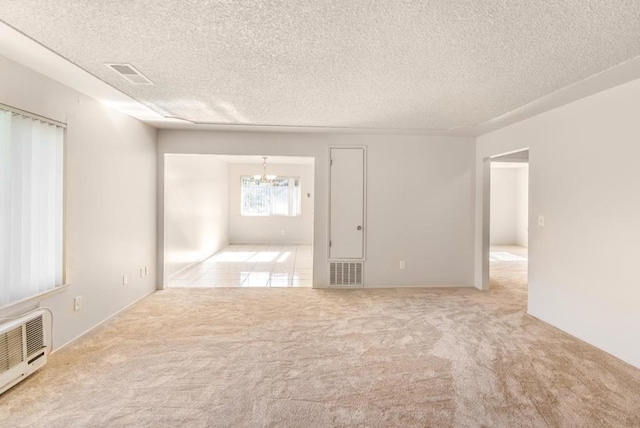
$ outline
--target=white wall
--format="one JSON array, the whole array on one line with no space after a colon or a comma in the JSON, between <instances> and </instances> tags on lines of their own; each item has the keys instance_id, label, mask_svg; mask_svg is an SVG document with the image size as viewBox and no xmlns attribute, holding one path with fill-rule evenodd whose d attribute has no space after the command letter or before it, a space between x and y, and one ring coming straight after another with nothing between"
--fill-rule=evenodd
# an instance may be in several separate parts
<instances>
[{"instance_id":1,"label":"white wall","mask_svg":"<svg viewBox=\"0 0 640 428\"><path fill-rule=\"evenodd\" d=\"M523 247L528 247L528 229L529 225L528 221L529 215L529 170L528 164L521 168L517 169L517 185L518 189L517 198L517 214L516 227L517 231L516 244Z\"/></svg>"},{"instance_id":2,"label":"white wall","mask_svg":"<svg viewBox=\"0 0 640 428\"><path fill-rule=\"evenodd\" d=\"M517 220L518 210L517 201L518 195L517 170L513 168L503 168L492 166L491 171L491 220L490 239L491 245L516 245L517 241Z\"/></svg>"},{"instance_id":3,"label":"white wall","mask_svg":"<svg viewBox=\"0 0 640 428\"><path fill-rule=\"evenodd\" d=\"M3 311L7 313L32 309L38 304L51 308L54 314L54 348L66 343L135 301L156 289L155 273L156 247L156 131L149 126L106 107L99 102L0 56L0 102L56 120L67 123L65 143L66 147L66 265L67 281L72 284L63 291L47 298ZM83 295L83 309L73 312L73 297ZM151 267L151 274L141 279L139 269L144 266ZM125 286L122 280L124 274L129 274L129 284Z\"/></svg>"},{"instance_id":4,"label":"white wall","mask_svg":"<svg viewBox=\"0 0 640 428\"><path fill-rule=\"evenodd\" d=\"M277 156L310 156L315 158L314 185L314 287L328 286L327 241L328 188L328 148L332 145L363 145L367 147L367 259L365 263L365 286L473 286L474 240L474 139L467 138L384 135L337 135L304 133L191 131L181 130L160 130L158 144L160 169L164 153L200 153ZM406 260L406 270L398 270L399 260ZM159 188L159 198L163 198L164 189ZM160 219L164 214L160 206ZM161 229L159 239L163 239Z\"/></svg>"},{"instance_id":5,"label":"white wall","mask_svg":"<svg viewBox=\"0 0 640 428\"><path fill-rule=\"evenodd\" d=\"M511 166L507 167L497 166L493 163L491 169L491 193L490 204L491 208L490 231L490 245L518 245L526 247L528 242L527 232L528 222L528 168L526 164L517 167Z\"/></svg>"},{"instance_id":6,"label":"white wall","mask_svg":"<svg viewBox=\"0 0 640 428\"><path fill-rule=\"evenodd\" d=\"M209 155L165 155L165 182L165 269L169 277L190 265L200 261L215 253L229 243L229 165L224 161Z\"/></svg>"},{"instance_id":7,"label":"white wall","mask_svg":"<svg viewBox=\"0 0 640 428\"><path fill-rule=\"evenodd\" d=\"M485 157L529 147L530 212L529 247L529 313L640 368L640 290L637 265L640 245L640 143L640 120L640 81L634 81L591 96L480 137L478 141L476 162L479 178ZM482 205L482 186L480 182L477 195L477 255L482 256L482 225L484 221ZM537 215L545 215L545 227L537 226Z\"/></svg>"},{"instance_id":8,"label":"white wall","mask_svg":"<svg viewBox=\"0 0 640 428\"><path fill-rule=\"evenodd\" d=\"M241 196L240 181L242 176L250 176L262 173L262 164L231 164L229 166L229 235L231 244L259 244L274 243L297 244L311 244L313 231L313 165L290 165L268 164L267 171L271 174L300 178L301 194L301 216L241 216ZM308 192L312 197L307 197ZM284 231L284 236L280 233Z\"/></svg>"}]
</instances>

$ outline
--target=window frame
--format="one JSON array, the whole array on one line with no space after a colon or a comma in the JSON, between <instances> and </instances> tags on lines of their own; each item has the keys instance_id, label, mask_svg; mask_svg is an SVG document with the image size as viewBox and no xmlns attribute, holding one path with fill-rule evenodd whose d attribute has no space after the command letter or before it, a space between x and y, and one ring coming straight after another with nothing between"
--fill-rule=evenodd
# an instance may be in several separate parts
<instances>
[{"instance_id":1,"label":"window frame","mask_svg":"<svg viewBox=\"0 0 640 428\"><path fill-rule=\"evenodd\" d=\"M244 179L250 179L256 181L255 176L251 175L240 175L240 217L257 217L261 218L278 217L283 218L290 217L294 218L298 217L302 217L302 179L298 176L286 176L288 175L278 176L278 179L287 179L289 183L287 187L288 191L288 213L295 212L295 214L274 214L270 213L266 214L259 214L245 213L245 207L244 188L243 183ZM292 189L296 189L298 193L297 208L294 206L295 202L295 198L292 197ZM297 180L298 186L293 185Z\"/></svg>"},{"instance_id":2,"label":"window frame","mask_svg":"<svg viewBox=\"0 0 640 428\"><path fill-rule=\"evenodd\" d=\"M0 103L0 110L2 110L17 114L33 120L37 120L62 129L62 149L61 158L62 162L61 193L61 259L61 282L55 284L53 288L33 294L29 296L0 305L0 314L12 309L59 293L65 290L71 285L68 280L67 273L67 124L45 116L40 115L8 105Z\"/></svg>"}]
</instances>

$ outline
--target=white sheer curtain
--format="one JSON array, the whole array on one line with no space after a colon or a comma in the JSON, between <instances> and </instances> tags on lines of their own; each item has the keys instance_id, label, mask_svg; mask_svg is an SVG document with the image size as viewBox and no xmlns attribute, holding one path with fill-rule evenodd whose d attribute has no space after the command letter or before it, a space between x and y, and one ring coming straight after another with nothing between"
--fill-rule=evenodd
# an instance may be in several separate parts
<instances>
[{"instance_id":1,"label":"white sheer curtain","mask_svg":"<svg viewBox=\"0 0 640 428\"><path fill-rule=\"evenodd\" d=\"M269 216L300 216L300 192L299 179L291 177L279 177L264 183L251 176L241 177L241 215Z\"/></svg>"},{"instance_id":2,"label":"white sheer curtain","mask_svg":"<svg viewBox=\"0 0 640 428\"><path fill-rule=\"evenodd\" d=\"M64 129L59 126L0 108L0 306L38 294L63 283L63 141Z\"/></svg>"}]
</instances>

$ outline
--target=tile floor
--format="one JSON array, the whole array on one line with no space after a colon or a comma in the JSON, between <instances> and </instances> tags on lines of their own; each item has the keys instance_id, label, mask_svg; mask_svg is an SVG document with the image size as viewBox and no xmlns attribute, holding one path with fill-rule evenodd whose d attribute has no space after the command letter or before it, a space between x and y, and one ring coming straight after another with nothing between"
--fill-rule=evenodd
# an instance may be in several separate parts
<instances>
[{"instance_id":1,"label":"tile floor","mask_svg":"<svg viewBox=\"0 0 640 428\"><path fill-rule=\"evenodd\" d=\"M311 287L313 266L312 245L229 245L203 262L199 263L180 273L170 280L168 286L172 288L246 287Z\"/></svg>"},{"instance_id":2,"label":"tile floor","mask_svg":"<svg viewBox=\"0 0 640 428\"><path fill-rule=\"evenodd\" d=\"M490 262L528 262L528 248L519 246L491 246L490 251Z\"/></svg>"}]
</instances>

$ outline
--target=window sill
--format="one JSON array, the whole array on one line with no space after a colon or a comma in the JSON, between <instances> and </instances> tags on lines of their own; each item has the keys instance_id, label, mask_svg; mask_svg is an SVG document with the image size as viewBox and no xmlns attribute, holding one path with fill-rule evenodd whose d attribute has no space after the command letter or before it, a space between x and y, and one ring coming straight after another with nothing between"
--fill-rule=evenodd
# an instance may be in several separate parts
<instances>
[{"instance_id":1,"label":"window sill","mask_svg":"<svg viewBox=\"0 0 640 428\"><path fill-rule=\"evenodd\" d=\"M10 311L20 306L27 305L36 301L42 300L67 290L71 284L62 284L50 290L13 302L10 303L4 306L0 307L0 314Z\"/></svg>"}]
</instances>

